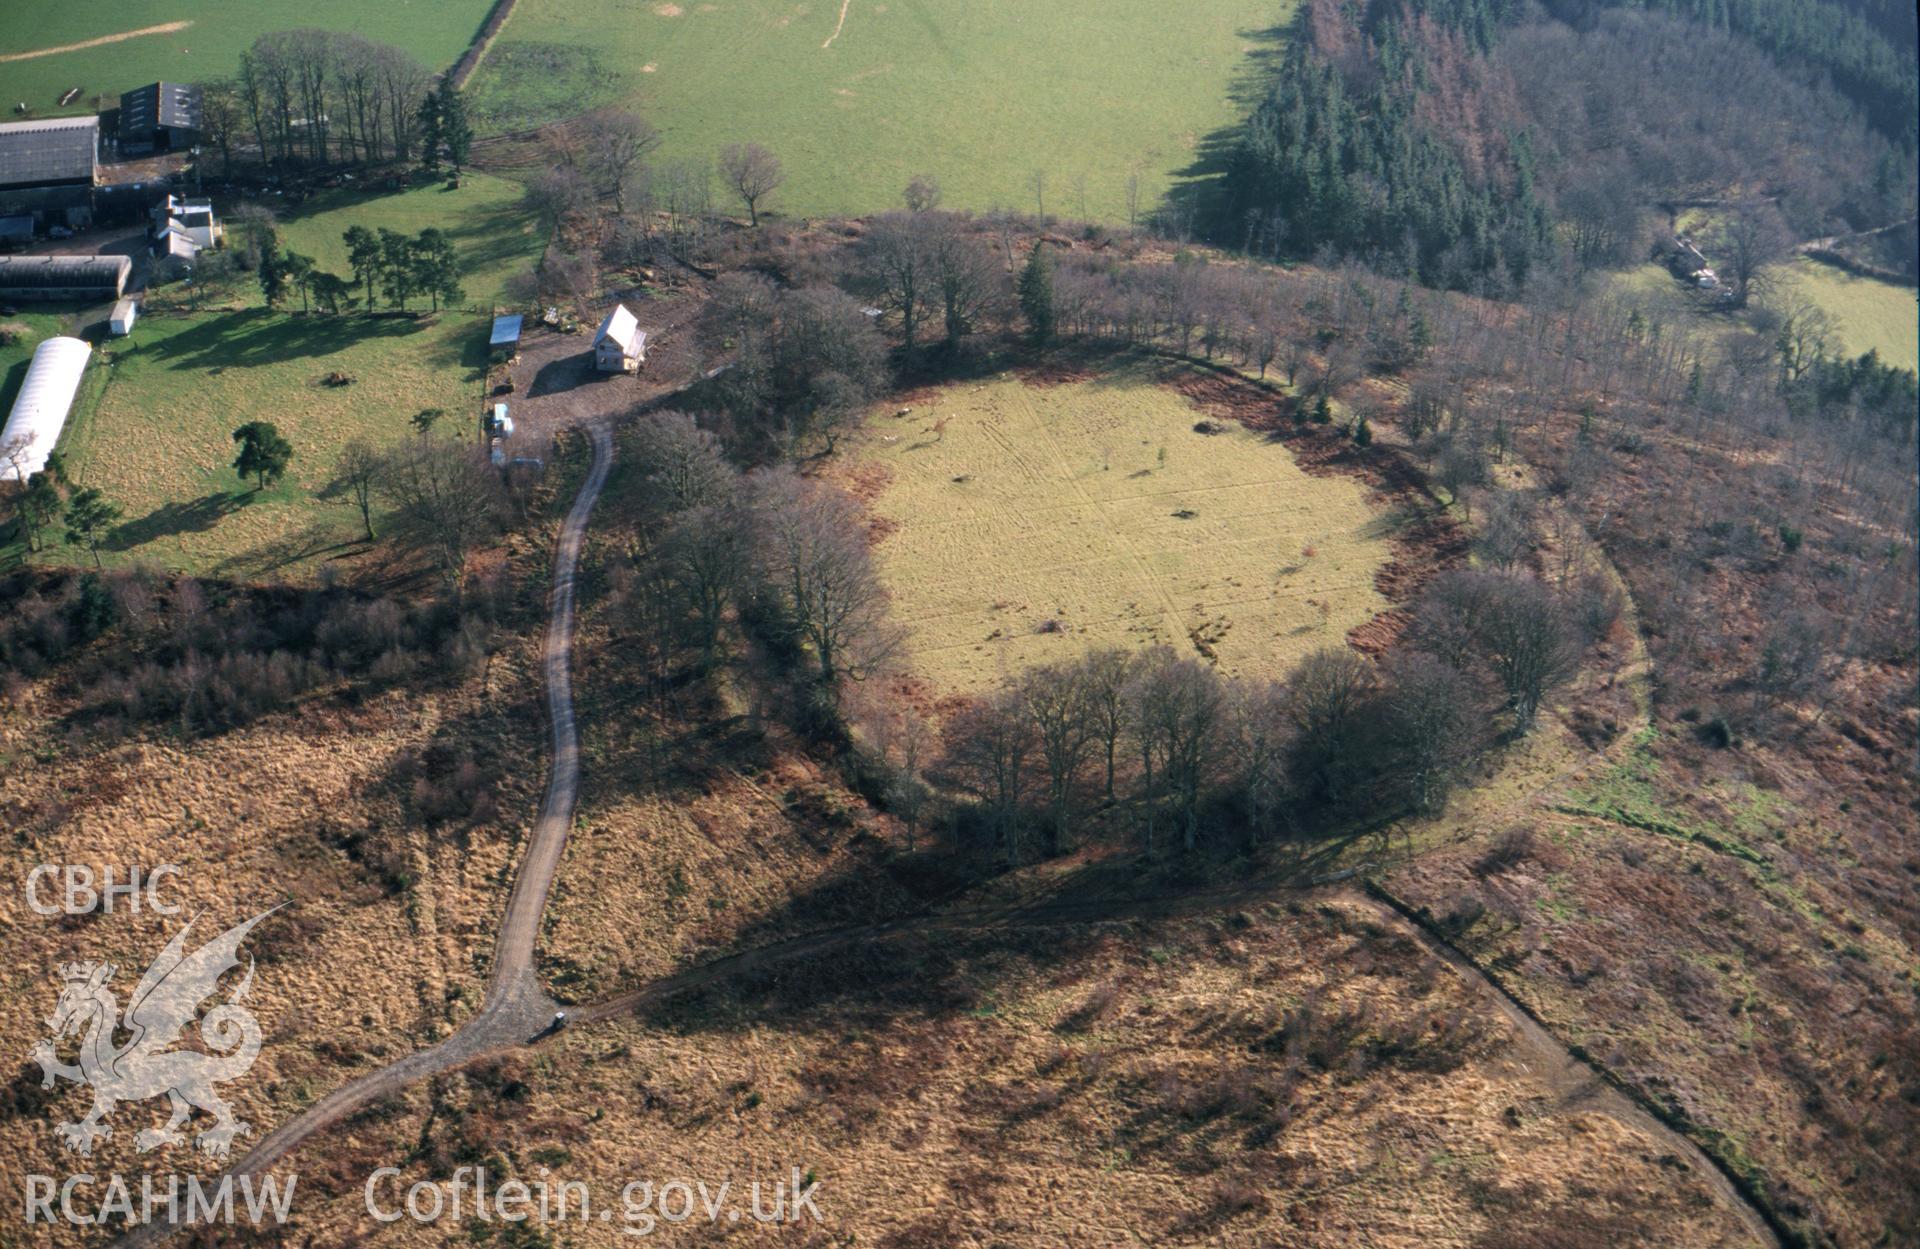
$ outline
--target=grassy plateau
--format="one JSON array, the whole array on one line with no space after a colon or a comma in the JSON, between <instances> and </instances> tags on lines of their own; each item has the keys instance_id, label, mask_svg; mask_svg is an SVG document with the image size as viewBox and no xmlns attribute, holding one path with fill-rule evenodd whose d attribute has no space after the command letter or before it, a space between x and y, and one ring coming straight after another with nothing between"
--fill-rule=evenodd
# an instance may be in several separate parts
<instances>
[{"instance_id":1,"label":"grassy plateau","mask_svg":"<svg viewBox=\"0 0 1920 1249\"><path fill-rule=\"evenodd\" d=\"M1284 447L1234 425L1197 433L1203 414L1175 392L1124 375L1040 388L1007 377L940 390L901 419L886 414L872 419L866 461L856 472L855 488L870 496L883 539L878 549L917 671L942 691L978 692L1009 672L1100 646L1165 644L1214 656L1227 674L1275 676L1311 649L1341 643L1347 631L1387 607L1372 578L1388 557L1387 522L1368 506L1366 487L1351 478L1308 476Z\"/></svg>"}]
</instances>

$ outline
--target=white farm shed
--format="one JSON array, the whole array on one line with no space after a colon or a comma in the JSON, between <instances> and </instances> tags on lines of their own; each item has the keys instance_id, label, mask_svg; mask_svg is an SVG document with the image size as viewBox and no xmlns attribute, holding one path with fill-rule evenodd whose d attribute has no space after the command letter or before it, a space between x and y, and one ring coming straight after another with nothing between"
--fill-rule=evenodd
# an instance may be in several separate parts
<instances>
[{"instance_id":1,"label":"white farm shed","mask_svg":"<svg viewBox=\"0 0 1920 1249\"><path fill-rule=\"evenodd\" d=\"M87 342L71 337L52 337L38 346L0 438L0 481L25 481L43 468L58 441L92 352Z\"/></svg>"},{"instance_id":2,"label":"white farm shed","mask_svg":"<svg viewBox=\"0 0 1920 1249\"><path fill-rule=\"evenodd\" d=\"M123 337L130 334L138 318L139 308L137 302L131 297L120 299L112 309L109 320L109 331L112 336Z\"/></svg>"},{"instance_id":3,"label":"white farm shed","mask_svg":"<svg viewBox=\"0 0 1920 1249\"><path fill-rule=\"evenodd\" d=\"M637 318L621 303L611 311L601 325L594 338L595 366L601 372L636 372L645 359L647 335L638 327Z\"/></svg>"}]
</instances>

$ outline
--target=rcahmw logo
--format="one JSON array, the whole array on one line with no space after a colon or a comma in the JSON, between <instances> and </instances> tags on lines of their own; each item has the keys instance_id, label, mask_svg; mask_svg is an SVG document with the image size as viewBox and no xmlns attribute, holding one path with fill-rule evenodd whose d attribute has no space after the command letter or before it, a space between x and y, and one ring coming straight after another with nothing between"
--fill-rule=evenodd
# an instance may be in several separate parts
<instances>
[{"instance_id":1,"label":"rcahmw logo","mask_svg":"<svg viewBox=\"0 0 1920 1249\"><path fill-rule=\"evenodd\" d=\"M61 1078L92 1089L92 1106L85 1118L56 1125L56 1131L69 1150L88 1157L96 1141L112 1134L105 1120L118 1104L168 1096L172 1114L164 1127L142 1129L134 1138L141 1153L187 1140L182 1130L197 1109L213 1117L213 1125L197 1134L195 1145L215 1158L226 1158L234 1139L252 1130L216 1092L216 1085L238 1079L250 1069L261 1048L261 1031L252 1013L242 1005L253 979L253 960L229 999L197 1020L198 1039L209 1053L176 1048L187 1025L195 1023L199 1004L219 991L219 978L239 964L239 945L270 910L253 917L188 953L187 939L195 920L181 928L140 979L122 1016L116 995L108 986L117 969L110 963L75 962L59 966L62 989L47 1024L53 1036L36 1043L29 1055L43 1070L42 1086L50 1088ZM80 1037L76 1064L61 1061L56 1047L74 1036ZM115 1045L114 1036L123 1029L130 1037L124 1045Z\"/></svg>"}]
</instances>

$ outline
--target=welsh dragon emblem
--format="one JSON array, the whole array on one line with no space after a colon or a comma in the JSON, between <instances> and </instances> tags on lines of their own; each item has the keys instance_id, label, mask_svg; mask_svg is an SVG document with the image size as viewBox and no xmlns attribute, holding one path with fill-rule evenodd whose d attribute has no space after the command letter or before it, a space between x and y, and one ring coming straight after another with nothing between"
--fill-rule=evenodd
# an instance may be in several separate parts
<instances>
[{"instance_id":1,"label":"welsh dragon emblem","mask_svg":"<svg viewBox=\"0 0 1920 1249\"><path fill-rule=\"evenodd\" d=\"M168 1095L172 1115L164 1127L142 1129L134 1139L140 1152L186 1141L182 1128L197 1109L212 1115L216 1123L196 1136L196 1145L214 1158L226 1158L235 1137L252 1131L216 1093L215 1086L246 1074L261 1049L261 1031L252 1013L241 1005L252 983L253 961L227 1001L210 1009L198 1022L198 1037L211 1053L174 1048L202 1002L216 993L221 976L239 965L239 947L250 931L277 907L251 918L187 954L187 939L196 917L176 934L135 986L123 1020L115 993L106 986L117 970L112 964L74 963L59 966L63 988L48 1026L54 1035L35 1044L29 1056L43 1068L42 1087L53 1087L57 1077L92 1087L91 1112L81 1121L58 1124L56 1130L68 1148L84 1156L112 1130L103 1120L121 1103ZM76 1066L59 1061L55 1045L82 1033ZM120 1030L130 1037L118 1048L113 1039Z\"/></svg>"}]
</instances>

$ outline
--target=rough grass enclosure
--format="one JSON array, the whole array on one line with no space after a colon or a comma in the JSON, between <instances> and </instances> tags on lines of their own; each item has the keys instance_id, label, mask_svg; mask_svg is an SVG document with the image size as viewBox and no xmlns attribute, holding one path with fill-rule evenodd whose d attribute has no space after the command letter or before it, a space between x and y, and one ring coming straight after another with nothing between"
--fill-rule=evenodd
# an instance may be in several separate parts
<instances>
[{"instance_id":1,"label":"rough grass enclosure","mask_svg":"<svg viewBox=\"0 0 1920 1249\"><path fill-rule=\"evenodd\" d=\"M340 447L357 437L384 444L411 435L410 417L428 407L462 414L475 396L484 350L484 320L461 314L443 314L439 320L301 316L251 309L198 315L153 313L142 319L130 347L116 347L98 401L71 421L63 444L78 482L101 489L125 514L101 549L109 563L139 561L191 571L286 576L325 552L359 537L359 518L347 499L321 499ZM274 421L295 450L285 479L257 493L234 473L232 432L247 412ZM67 548L63 559L90 562L84 549ZM327 385L334 373L354 379L350 385Z\"/></svg>"},{"instance_id":2,"label":"rough grass enclosure","mask_svg":"<svg viewBox=\"0 0 1920 1249\"><path fill-rule=\"evenodd\" d=\"M773 205L790 214L873 211L894 206L912 175L933 174L953 207L1036 209L1031 171L1046 170L1046 211L1113 222L1127 220L1127 178L1138 173L1145 207L1202 155L1206 137L1235 120L1234 87L1274 45L1274 34L1292 5L1264 0L1226 0L1208 5L1204 19L1141 0L1108 0L1095 15L1081 6L1001 0L913 0L891 3L640 3L627 0L522 0L469 84L484 131L513 132L561 119L594 104L622 101L642 110L667 136L661 158L710 160L726 144L756 140L781 154L790 178Z\"/></svg>"},{"instance_id":3,"label":"rough grass enclosure","mask_svg":"<svg viewBox=\"0 0 1920 1249\"><path fill-rule=\"evenodd\" d=\"M872 419L854 486L870 498L878 552L916 670L941 692L978 692L1013 671L1103 646L1167 645L1214 661L1228 674L1276 676L1307 651L1334 644L1388 606L1374 579L1388 559L1392 520L1371 508L1366 486L1349 476L1308 476L1284 446L1236 424L1214 420L1171 389L1121 375L1094 381L1034 386L1007 376L926 393L901 417L893 407Z\"/></svg>"}]
</instances>

